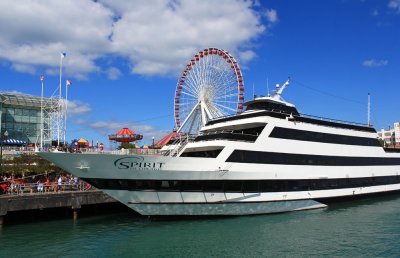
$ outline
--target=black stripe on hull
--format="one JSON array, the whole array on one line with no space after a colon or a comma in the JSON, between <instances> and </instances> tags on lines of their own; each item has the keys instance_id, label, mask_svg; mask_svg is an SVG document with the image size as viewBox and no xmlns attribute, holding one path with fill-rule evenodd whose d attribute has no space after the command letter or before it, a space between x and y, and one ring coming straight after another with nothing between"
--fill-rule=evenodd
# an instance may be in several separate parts
<instances>
[{"instance_id":1,"label":"black stripe on hull","mask_svg":"<svg viewBox=\"0 0 400 258\"><path fill-rule=\"evenodd\" d=\"M283 153L240 150L234 150L232 154L228 158L225 162L242 163L267 164L294 165L323 166L393 166L400 165L400 158L368 157L359 157L337 156L314 155L304 154Z\"/></svg>"},{"instance_id":2,"label":"black stripe on hull","mask_svg":"<svg viewBox=\"0 0 400 258\"><path fill-rule=\"evenodd\" d=\"M98 188L104 190L149 191L184 192L235 192L239 193L282 192L325 190L366 187L373 186L379 186L395 184L400 184L400 176L381 176L379 177L347 178L329 179L303 179L281 180L145 180L113 179L85 178L81 179Z\"/></svg>"},{"instance_id":3,"label":"black stripe on hull","mask_svg":"<svg viewBox=\"0 0 400 258\"><path fill-rule=\"evenodd\" d=\"M379 140L375 138L361 137L324 133L309 131L294 129L279 127L275 127L269 136L269 137L276 138L285 139L314 142L329 143L346 145L369 146L377 147L381 147Z\"/></svg>"}]
</instances>

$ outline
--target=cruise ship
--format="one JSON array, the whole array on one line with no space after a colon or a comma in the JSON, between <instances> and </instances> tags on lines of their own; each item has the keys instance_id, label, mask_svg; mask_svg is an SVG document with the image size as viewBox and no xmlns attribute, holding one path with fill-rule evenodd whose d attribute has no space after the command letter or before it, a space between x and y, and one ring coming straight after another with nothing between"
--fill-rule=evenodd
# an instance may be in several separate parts
<instances>
[{"instance_id":1,"label":"cruise ship","mask_svg":"<svg viewBox=\"0 0 400 258\"><path fill-rule=\"evenodd\" d=\"M43 152L39 154L72 174L91 184L130 208L143 215L245 215L275 213L328 207L329 201L339 198L354 198L381 193L400 191L400 153L381 146L375 130L367 125L351 123L308 116L300 114L295 106L281 98L282 91L288 85L287 81L281 89L272 96L255 98L245 103L246 108L244 112L237 115L210 120L202 129L200 134L191 141L187 138L163 155L156 156L134 155L58 153Z\"/></svg>"}]
</instances>

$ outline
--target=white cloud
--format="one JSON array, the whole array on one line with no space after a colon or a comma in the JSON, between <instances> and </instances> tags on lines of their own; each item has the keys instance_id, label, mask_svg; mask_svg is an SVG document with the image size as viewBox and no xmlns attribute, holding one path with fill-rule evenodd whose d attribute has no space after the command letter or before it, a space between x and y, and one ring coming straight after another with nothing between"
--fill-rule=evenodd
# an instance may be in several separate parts
<instances>
[{"instance_id":1,"label":"white cloud","mask_svg":"<svg viewBox=\"0 0 400 258\"><path fill-rule=\"evenodd\" d=\"M36 0L30 1L19 1L5 0L0 2L0 24L4 24L0 28L1 37L0 42L0 58L11 62L14 67L30 67L29 72L34 71L39 68L53 69L58 67L60 52L67 52L68 56L64 61L66 73L83 79L86 74L97 70L95 59L109 51L110 46L108 38L112 31L112 12L101 5L92 1L40 1Z\"/></svg>"},{"instance_id":2,"label":"white cloud","mask_svg":"<svg viewBox=\"0 0 400 258\"><path fill-rule=\"evenodd\" d=\"M100 67L97 61L110 55L124 58L130 62L131 72L143 75L164 75L175 76L195 52L207 47L216 47L225 49L236 55L240 54L246 58L238 61L248 61L256 55L243 54L251 51L252 42L267 29L261 22L260 15L252 8L258 3L247 0L220 0L216 6L214 0L172 0L168 2L161 0L140 1L110 0L91 1L87 0L67 0L63 1L41 0L1 0L0 5L0 23L7 26L0 26L0 60L8 61L14 69L22 72L35 73L38 69L45 70L50 74L56 74L59 63L59 52L65 52L69 55L64 59L65 75L85 80L91 72L106 71L110 79L117 79L120 74L114 64L107 64L111 67ZM277 21L277 12L271 9L267 11L267 18L272 23Z\"/></svg>"},{"instance_id":3,"label":"white cloud","mask_svg":"<svg viewBox=\"0 0 400 258\"><path fill-rule=\"evenodd\" d=\"M156 129L152 126L139 124L135 122L129 121L116 122L116 121L112 122L96 121L98 122L93 122L87 125L91 128L103 133L106 132L109 134L115 133L116 132L123 128L127 127L139 134L147 133L152 131Z\"/></svg>"},{"instance_id":4,"label":"white cloud","mask_svg":"<svg viewBox=\"0 0 400 258\"><path fill-rule=\"evenodd\" d=\"M109 68L106 72L107 74L107 75L110 80L116 80L120 77L122 73L121 72L118 68L114 67Z\"/></svg>"},{"instance_id":5,"label":"white cloud","mask_svg":"<svg viewBox=\"0 0 400 258\"><path fill-rule=\"evenodd\" d=\"M388 60L383 60L367 59L369 60L365 60L362 64L363 66L372 68L377 67L386 66L388 64Z\"/></svg>"},{"instance_id":6,"label":"white cloud","mask_svg":"<svg viewBox=\"0 0 400 258\"><path fill-rule=\"evenodd\" d=\"M77 116L82 114L87 113L91 111L91 109L90 104L79 101L75 101L77 100L72 101L68 100L67 111L68 116Z\"/></svg>"},{"instance_id":7,"label":"white cloud","mask_svg":"<svg viewBox=\"0 0 400 258\"><path fill-rule=\"evenodd\" d=\"M275 23L279 20L278 17L277 11L274 9L268 9L265 13L265 15L270 23Z\"/></svg>"},{"instance_id":8,"label":"white cloud","mask_svg":"<svg viewBox=\"0 0 400 258\"><path fill-rule=\"evenodd\" d=\"M400 13L400 0L390 0L388 4L388 7L395 10L396 11Z\"/></svg>"},{"instance_id":9,"label":"white cloud","mask_svg":"<svg viewBox=\"0 0 400 258\"><path fill-rule=\"evenodd\" d=\"M142 134L144 137L144 141L149 143L153 136L156 141L160 139L169 133L164 130L160 130L150 125L141 124L136 122L130 121L114 121L110 122L100 121L95 122L81 121L80 124L84 126L92 129L101 135L106 136L113 134L122 129L126 127L138 134Z\"/></svg>"},{"instance_id":10,"label":"white cloud","mask_svg":"<svg viewBox=\"0 0 400 258\"><path fill-rule=\"evenodd\" d=\"M108 135L113 134L126 127L138 134L142 134L144 138L143 141L145 143L151 144L152 138L153 136L155 141L157 141L172 131L160 130L155 127L151 125L142 124L138 122L132 121L98 121L94 122L89 120L83 119L74 119L72 122L81 126L81 127L88 128L94 131L98 134L104 137L108 137Z\"/></svg>"},{"instance_id":11,"label":"white cloud","mask_svg":"<svg viewBox=\"0 0 400 258\"><path fill-rule=\"evenodd\" d=\"M239 56L240 60L244 60L242 61L246 62L254 58L256 55L253 51L249 50L241 52L240 51Z\"/></svg>"},{"instance_id":12,"label":"white cloud","mask_svg":"<svg viewBox=\"0 0 400 258\"><path fill-rule=\"evenodd\" d=\"M35 68L29 65L22 64L16 63L15 62L12 66L16 71L24 73L28 73L34 75L36 72Z\"/></svg>"}]
</instances>

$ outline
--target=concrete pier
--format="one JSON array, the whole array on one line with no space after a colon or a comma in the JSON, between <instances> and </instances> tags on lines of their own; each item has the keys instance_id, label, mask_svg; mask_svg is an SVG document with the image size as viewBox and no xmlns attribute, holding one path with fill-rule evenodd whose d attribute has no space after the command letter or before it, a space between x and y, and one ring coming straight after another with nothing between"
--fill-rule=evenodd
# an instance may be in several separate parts
<instances>
[{"instance_id":1,"label":"concrete pier","mask_svg":"<svg viewBox=\"0 0 400 258\"><path fill-rule=\"evenodd\" d=\"M75 221L78 217L78 211L82 206L87 205L111 203L116 203L117 201L102 192L98 190L93 190L89 191L76 191L52 193L41 193L18 195L0 195L0 228L4 223L4 219L7 213L18 211L41 210L51 208L71 208L73 211L73 218Z\"/></svg>"}]
</instances>

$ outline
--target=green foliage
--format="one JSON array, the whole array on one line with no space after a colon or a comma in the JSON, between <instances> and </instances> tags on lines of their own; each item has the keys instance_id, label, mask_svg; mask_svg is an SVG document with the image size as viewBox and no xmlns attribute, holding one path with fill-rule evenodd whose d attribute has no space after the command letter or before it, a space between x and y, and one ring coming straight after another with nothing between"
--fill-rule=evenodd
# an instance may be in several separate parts
<instances>
[{"instance_id":1,"label":"green foliage","mask_svg":"<svg viewBox=\"0 0 400 258\"><path fill-rule=\"evenodd\" d=\"M126 149L135 149L135 144L127 143L123 142L125 143L121 143L121 144L118 148L119 150L123 148Z\"/></svg>"},{"instance_id":2,"label":"green foliage","mask_svg":"<svg viewBox=\"0 0 400 258\"><path fill-rule=\"evenodd\" d=\"M34 175L48 173L65 173L65 171L46 160L35 154L24 154L14 157L7 157L7 159L3 159L2 173L10 175L14 175L16 176L23 175L27 176L28 175Z\"/></svg>"}]
</instances>

